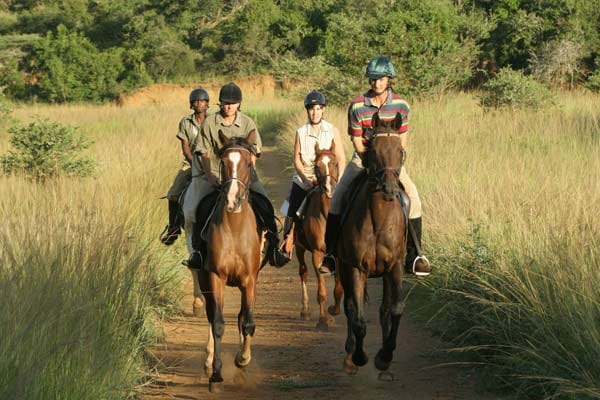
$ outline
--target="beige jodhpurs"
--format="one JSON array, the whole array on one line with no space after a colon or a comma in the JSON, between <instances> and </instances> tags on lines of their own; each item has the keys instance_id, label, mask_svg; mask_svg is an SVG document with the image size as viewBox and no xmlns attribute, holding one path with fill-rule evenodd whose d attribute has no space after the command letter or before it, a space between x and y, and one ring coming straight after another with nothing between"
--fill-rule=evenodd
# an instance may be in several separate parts
<instances>
[{"instance_id":1,"label":"beige jodhpurs","mask_svg":"<svg viewBox=\"0 0 600 400\"><path fill-rule=\"evenodd\" d=\"M342 201L351 183L364 169L362 161L355 151L351 160L346 167L342 176L336 188L330 204L330 213L340 215L341 213ZM409 219L413 219L421 217L422 213L420 198L416 187L407 173L404 167L402 166L399 179L405 190L410 200L410 206Z\"/></svg>"},{"instance_id":2,"label":"beige jodhpurs","mask_svg":"<svg viewBox=\"0 0 600 400\"><path fill-rule=\"evenodd\" d=\"M189 165L186 164L179 170L176 176L172 185L167 194L167 199L170 201L178 201L180 196L183 192L191 179L192 171Z\"/></svg>"}]
</instances>

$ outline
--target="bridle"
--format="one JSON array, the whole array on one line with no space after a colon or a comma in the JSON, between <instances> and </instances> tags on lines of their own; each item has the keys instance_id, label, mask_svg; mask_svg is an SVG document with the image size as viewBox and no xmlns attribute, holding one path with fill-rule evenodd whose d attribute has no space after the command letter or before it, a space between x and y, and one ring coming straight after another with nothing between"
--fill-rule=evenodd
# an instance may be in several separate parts
<instances>
[{"instance_id":1,"label":"bridle","mask_svg":"<svg viewBox=\"0 0 600 400\"><path fill-rule=\"evenodd\" d=\"M225 180L220 179L222 182L221 189L220 189L222 193L226 193L233 182L238 182L242 187L242 194L240 197L242 200L247 198L249 193L249 183L245 182L241 179L236 177L230 177ZM220 156L220 169L219 167L220 178L222 178L224 166L225 164L223 160L227 154L231 151L244 151L250 154L254 153L249 149L240 145L231 145L221 150ZM250 178L254 172L252 167L250 173Z\"/></svg>"},{"instance_id":2,"label":"bridle","mask_svg":"<svg viewBox=\"0 0 600 400\"><path fill-rule=\"evenodd\" d=\"M317 187L322 193L326 193L326 179L330 177L336 186L339 179L330 173L323 175L318 167L315 161L314 171L315 169L315 175L317 179ZM328 155L332 157L335 157L334 153L330 151L323 151L319 153L319 157L322 155ZM331 171L331 167L329 170Z\"/></svg>"},{"instance_id":3,"label":"bridle","mask_svg":"<svg viewBox=\"0 0 600 400\"><path fill-rule=\"evenodd\" d=\"M399 180L401 168L407 155L403 147L401 151L401 160L400 167L392 167L386 166L373 170L370 166L371 162L374 161L374 157L375 153L373 145L370 146L367 165L369 180L375 183L375 191L382 190L385 177L391 173L396 178L394 179ZM382 133L376 133L371 136L371 144L374 139L378 137L393 137L399 139L401 134L398 132L386 132Z\"/></svg>"}]
</instances>

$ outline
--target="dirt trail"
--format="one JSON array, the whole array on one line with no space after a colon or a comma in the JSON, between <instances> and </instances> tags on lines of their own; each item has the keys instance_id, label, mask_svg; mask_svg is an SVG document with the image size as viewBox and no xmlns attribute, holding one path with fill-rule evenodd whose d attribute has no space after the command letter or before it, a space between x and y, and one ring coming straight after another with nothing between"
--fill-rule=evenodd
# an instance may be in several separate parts
<instances>
[{"instance_id":1,"label":"dirt trail","mask_svg":"<svg viewBox=\"0 0 600 400\"><path fill-rule=\"evenodd\" d=\"M224 392L217 395L208 392L208 378L204 373L205 348L208 330L206 319L192 316L192 289L190 281L186 282L184 290L188 295L183 298L184 315L164 324L165 341L155 346L151 351L162 363L152 384L145 387L140 397L144 399L206 399L210 398L231 399L285 399L332 398L379 400L377 399L470 399L487 400L495 397L477 392L463 370L453 367L434 367L442 361L429 357L441 343L422 331L405 316L400 325L397 349L390 370L394 377L392 382L380 381L372 360L380 345L380 334L378 311L381 295L380 280L369 280L370 303L367 309L368 327L366 345L369 363L352 377L342 372L346 324L343 314L334 319L327 333L315 330L318 313L316 298L316 280L313 274L309 281L312 319L306 322L300 318L301 292L297 261L281 269L267 267L260 273L255 320L257 325L252 351L252 362L244 372L234 366L233 358L238 348L237 317L240 301L238 288L228 288L225 297L226 328L224 338ZM289 179L281 174L281 162L272 148L267 147L261 161L262 179L278 208L289 187ZM332 294L333 282L328 280L329 294ZM411 315L410 304L405 313Z\"/></svg>"}]
</instances>

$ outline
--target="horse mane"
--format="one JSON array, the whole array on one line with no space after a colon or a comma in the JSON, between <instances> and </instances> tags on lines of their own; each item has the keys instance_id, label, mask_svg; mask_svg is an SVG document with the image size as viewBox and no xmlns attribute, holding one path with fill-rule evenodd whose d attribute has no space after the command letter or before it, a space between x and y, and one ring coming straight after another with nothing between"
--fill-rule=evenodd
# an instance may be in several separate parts
<instances>
[{"instance_id":1,"label":"horse mane","mask_svg":"<svg viewBox=\"0 0 600 400\"><path fill-rule=\"evenodd\" d=\"M247 138L241 137L233 137L229 139L229 142L222 147L217 154L220 159L226 151L233 148L242 148L248 151L253 154L255 153L253 148L251 144L247 140Z\"/></svg>"}]
</instances>

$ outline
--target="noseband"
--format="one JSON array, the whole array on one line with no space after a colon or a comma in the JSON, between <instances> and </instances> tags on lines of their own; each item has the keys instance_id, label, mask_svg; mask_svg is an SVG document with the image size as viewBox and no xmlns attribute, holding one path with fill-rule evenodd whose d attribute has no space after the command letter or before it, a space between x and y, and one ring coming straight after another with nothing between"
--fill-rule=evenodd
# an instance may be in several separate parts
<instances>
[{"instance_id":1,"label":"noseband","mask_svg":"<svg viewBox=\"0 0 600 400\"><path fill-rule=\"evenodd\" d=\"M325 184L327 176L328 177L330 177L334 182L337 186L338 178L335 177L330 173L323 175L320 170L317 166L317 164L315 161L315 175L317 178L318 186L320 190L324 193L326 192ZM327 152L323 153L326 155L334 156L333 153Z\"/></svg>"},{"instance_id":2,"label":"noseband","mask_svg":"<svg viewBox=\"0 0 600 400\"><path fill-rule=\"evenodd\" d=\"M229 186L235 181L239 183L242 187L242 194L241 199L247 198L249 191L249 183L245 182L237 177L231 177L226 180L222 181L221 192L226 193ZM250 150L245 147L241 146L233 146L223 149L221 156L221 162L220 160L221 167L225 164L223 160L227 153L231 151L244 151L253 154ZM254 173L252 168L250 172L251 176ZM222 174L222 169L223 168L219 168L220 174Z\"/></svg>"}]
</instances>

